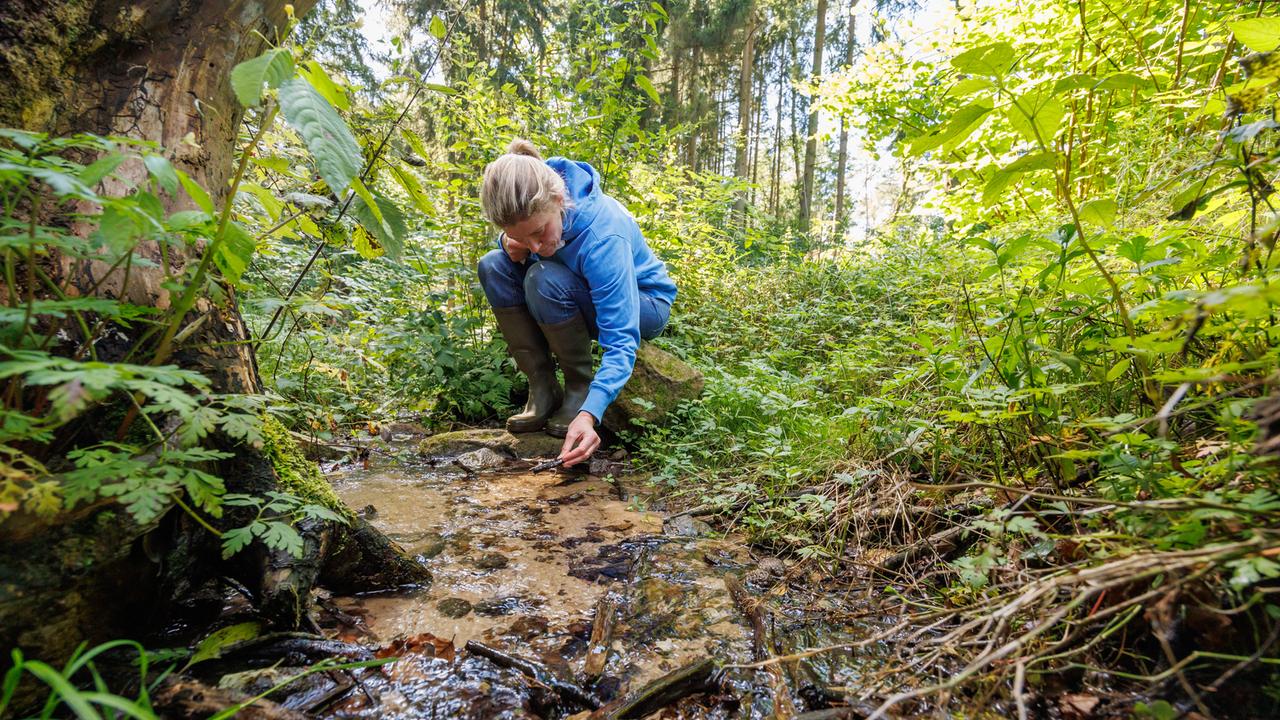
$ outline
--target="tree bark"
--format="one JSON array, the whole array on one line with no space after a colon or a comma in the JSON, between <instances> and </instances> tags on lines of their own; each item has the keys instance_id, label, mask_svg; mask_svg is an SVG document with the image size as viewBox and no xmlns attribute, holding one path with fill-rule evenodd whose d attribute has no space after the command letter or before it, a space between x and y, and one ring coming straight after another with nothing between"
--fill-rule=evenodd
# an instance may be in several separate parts
<instances>
[{"instance_id":1,"label":"tree bark","mask_svg":"<svg viewBox=\"0 0 1280 720\"><path fill-rule=\"evenodd\" d=\"M845 194L848 139L847 119L842 115L840 121L840 133L838 157L835 215L836 226L842 233L845 227ZM860 0L853 0L849 12L844 64L846 71L852 67L856 40L856 30L854 13Z\"/></svg>"},{"instance_id":2,"label":"tree bark","mask_svg":"<svg viewBox=\"0 0 1280 720\"><path fill-rule=\"evenodd\" d=\"M744 183L749 182L749 155L752 126L752 83L754 76L755 37L758 26L758 14L753 10L749 16L745 30L739 75L738 100L738 129L735 140L735 176ZM738 192L734 205L735 215L740 223L745 223L745 212L748 191L745 187Z\"/></svg>"},{"instance_id":3,"label":"tree bark","mask_svg":"<svg viewBox=\"0 0 1280 720\"><path fill-rule=\"evenodd\" d=\"M38 0L14 0L0 6L0 125L56 134L84 132L144 139L159 144L173 164L206 189L218 206L226 201L242 113L228 80L231 68L264 50L264 38L281 39L287 15L286 0L89 0L61 3ZM190 598L205 580L240 575L248 586L271 589L283 577L259 555L245 578L244 566L255 561L244 552L229 566L221 561L216 538L175 511L150 526L138 526L114 504L102 503L68 512L46 525L17 515L0 524L0 565L6 581L0 588L0 649L20 645L37 651L38 656L60 662L80 640L96 642L122 634L138 623L155 622L167 590ZM185 321L201 323L168 361L204 374L218 393L256 393L262 389L257 367L232 288L224 287L221 300L201 299ZM133 267L127 285L99 263L63 261L54 280L70 288L165 310L171 303L162 267ZM277 472L262 452L241 444L227 448L237 454L216 469L232 492L279 489ZM147 177L142 163L125 163L104 189L106 194L124 192ZM309 599L310 579L287 588L296 602L271 619L289 623ZM161 198L167 212L192 207L185 193ZM59 623L27 623L31 609L57 614ZM334 529L338 536L355 536L367 529L358 522ZM150 259L160 258L156 243L142 243L134 252ZM174 269L199 258L198 250L184 257L169 251ZM293 0L295 14L310 10L315 0ZM30 560L47 555L64 560L45 567ZM395 567L422 581L409 560ZM140 341L135 333L121 351ZM76 562L64 561L74 545Z\"/></svg>"},{"instance_id":4,"label":"tree bark","mask_svg":"<svg viewBox=\"0 0 1280 720\"><path fill-rule=\"evenodd\" d=\"M800 220L802 230L807 232L811 224L817 143L818 123L817 105L812 103L806 128L806 140L802 190L801 195ZM816 13L813 58L811 80L823 73L823 50L825 42L825 22L827 6L827 0L818 0Z\"/></svg>"}]
</instances>

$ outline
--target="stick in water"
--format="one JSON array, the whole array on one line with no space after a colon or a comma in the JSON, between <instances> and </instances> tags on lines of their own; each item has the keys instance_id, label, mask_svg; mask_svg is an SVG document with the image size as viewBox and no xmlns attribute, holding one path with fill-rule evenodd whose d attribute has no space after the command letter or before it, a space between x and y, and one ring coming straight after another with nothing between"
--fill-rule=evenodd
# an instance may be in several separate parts
<instances>
[{"instance_id":1,"label":"stick in water","mask_svg":"<svg viewBox=\"0 0 1280 720\"><path fill-rule=\"evenodd\" d=\"M557 459L546 461L535 465L531 470L532 473L536 473L556 468L562 466L565 462L563 458L557 458Z\"/></svg>"}]
</instances>

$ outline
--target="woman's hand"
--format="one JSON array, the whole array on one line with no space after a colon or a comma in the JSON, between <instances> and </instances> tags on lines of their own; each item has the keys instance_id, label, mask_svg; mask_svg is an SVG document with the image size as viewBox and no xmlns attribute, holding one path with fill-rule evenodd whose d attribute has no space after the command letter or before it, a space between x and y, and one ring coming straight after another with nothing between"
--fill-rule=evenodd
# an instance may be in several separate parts
<instances>
[{"instance_id":1,"label":"woman's hand","mask_svg":"<svg viewBox=\"0 0 1280 720\"><path fill-rule=\"evenodd\" d=\"M590 458L591 454L599 447L601 441L595 429L596 420L590 413L583 411L570 423L559 457L564 459L564 466L568 467Z\"/></svg>"},{"instance_id":2,"label":"woman's hand","mask_svg":"<svg viewBox=\"0 0 1280 720\"><path fill-rule=\"evenodd\" d=\"M503 249L511 260L516 263L522 263L526 261L530 255L530 250L527 246L503 233L501 240Z\"/></svg>"}]
</instances>

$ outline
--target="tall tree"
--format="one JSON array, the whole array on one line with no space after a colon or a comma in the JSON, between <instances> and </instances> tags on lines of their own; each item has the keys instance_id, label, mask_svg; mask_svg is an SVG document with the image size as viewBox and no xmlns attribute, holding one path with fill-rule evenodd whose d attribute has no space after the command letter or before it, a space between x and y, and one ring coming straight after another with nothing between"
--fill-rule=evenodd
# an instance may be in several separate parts
<instances>
[{"instance_id":1,"label":"tall tree","mask_svg":"<svg viewBox=\"0 0 1280 720\"><path fill-rule=\"evenodd\" d=\"M745 184L750 180L749 168L753 98L752 87L754 77L755 43L759 20L758 14L754 9L749 13L745 28L738 84L738 129L735 140L735 176ZM738 192L735 202L735 212L741 221L745 221L745 209L747 202L748 191L745 186Z\"/></svg>"},{"instance_id":2,"label":"tall tree","mask_svg":"<svg viewBox=\"0 0 1280 720\"><path fill-rule=\"evenodd\" d=\"M806 130L806 139L800 209L800 225L803 232L810 229L812 208L817 146L818 120L817 103L811 103ZM827 7L827 0L818 0L816 12L814 37L813 60L811 68L811 79L823 73L823 52L825 41L825 23Z\"/></svg>"},{"instance_id":3,"label":"tall tree","mask_svg":"<svg viewBox=\"0 0 1280 720\"><path fill-rule=\"evenodd\" d=\"M846 169L848 154L848 134L847 119L842 112L840 119L840 128L838 158L835 215L836 226L842 230L844 228L845 212ZM847 17L846 43L845 48L844 67L846 71L852 67L855 49L857 44L856 35L856 24L855 13L858 6L859 0L852 0Z\"/></svg>"}]
</instances>

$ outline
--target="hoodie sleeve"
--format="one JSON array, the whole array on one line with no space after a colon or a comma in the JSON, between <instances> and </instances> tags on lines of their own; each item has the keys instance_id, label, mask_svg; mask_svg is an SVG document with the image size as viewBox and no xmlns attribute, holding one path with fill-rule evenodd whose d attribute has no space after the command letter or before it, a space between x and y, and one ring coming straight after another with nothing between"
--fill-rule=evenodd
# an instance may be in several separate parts
<instances>
[{"instance_id":1,"label":"hoodie sleeve","mask_svg":"<svg viewBox=\"0 0 1280 720\"><path fill-rule=\"evenodd\" d=\"M639 324L639 295L633 259L627 240L619 235L611 235L600 239L584 250L581 266L597 313L598 339L604 351L601 365L592 382L587 398L581 408L601 421L605 410L613 401L631 376L640 339Z\"/></svg>"}]
</instances>

